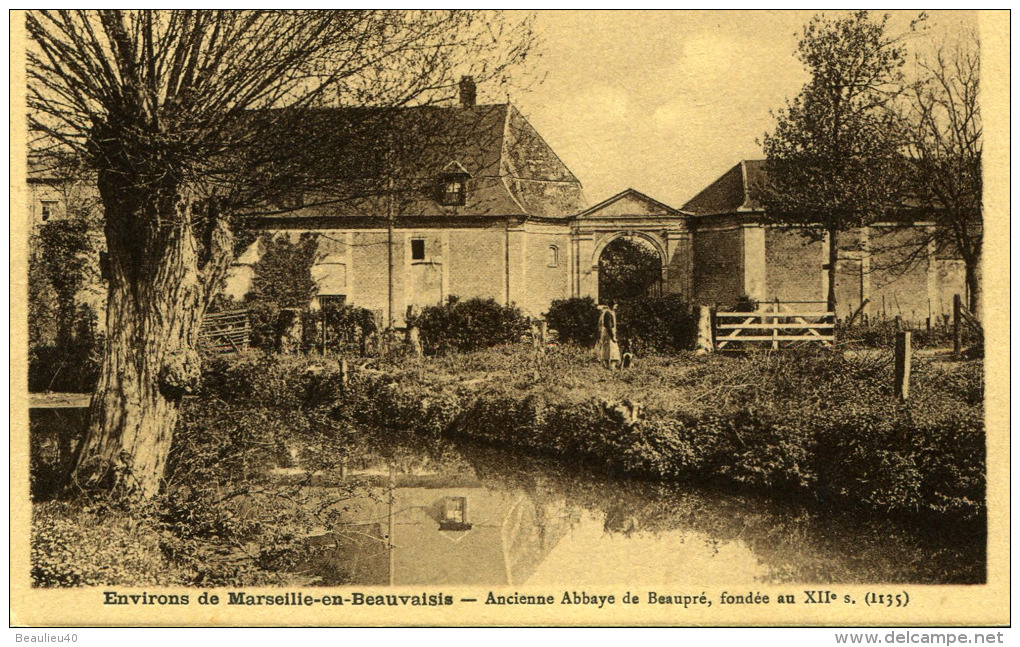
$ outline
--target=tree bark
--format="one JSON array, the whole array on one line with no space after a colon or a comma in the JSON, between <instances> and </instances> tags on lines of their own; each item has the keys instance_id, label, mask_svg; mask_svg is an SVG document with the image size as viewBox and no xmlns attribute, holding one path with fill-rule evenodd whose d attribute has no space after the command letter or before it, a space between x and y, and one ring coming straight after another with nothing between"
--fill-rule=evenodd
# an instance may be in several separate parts
<instances>
[{"instance_id":1,"label":"tree bark","mask_svg":"<svg viewBox=\"0 0 1020 647\"><path fill-rule=\"evenodd\" d=\"M965 270L965 279L968 290L968 307L975 318L979 321L983 321L983 314L982 310L983 306L982 297L982 269L981 257L979 253L972 261L966 263Z\"/></svg>"},{"instance_id":2,"label":"tree bark","mask_svg":"<svg viewBox=\"0 0 1020 647\"><path fill-rule=\"evenodd\" d=\"M107 309L105 357L98 386L92 397L87 432L80 446L71 483L87 490L101 489L115 493L148 498L158 493L180 411L181 398L193 388L200 376L200 361L195 348L201 320L207 305L226 272L231 256L229 227L210 209L201 220L197 237L193 224L194 202L180 187L142 194L137 184L99 179L106 209L106 235L111 267Z\"/></svg>"}]
</instances>

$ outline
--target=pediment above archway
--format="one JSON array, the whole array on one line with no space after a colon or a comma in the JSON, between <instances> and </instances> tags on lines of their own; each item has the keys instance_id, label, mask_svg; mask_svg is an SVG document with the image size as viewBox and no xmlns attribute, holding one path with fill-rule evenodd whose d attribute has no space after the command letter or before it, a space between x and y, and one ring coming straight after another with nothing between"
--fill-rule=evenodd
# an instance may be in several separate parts
<instances>
[{"instance_id":1,"label":"pediment above archway","mask_svg":"<svg viewBox=\"0 0 1020 647\"><path fill-rule=\"evenodd\" d=\"M670 219L686 219L688 214L669 206L633 189L628 189L596 205L577 214L574 219L579 221L623 219L630 220L637 218Z\"/></svg>"}]
</instances>

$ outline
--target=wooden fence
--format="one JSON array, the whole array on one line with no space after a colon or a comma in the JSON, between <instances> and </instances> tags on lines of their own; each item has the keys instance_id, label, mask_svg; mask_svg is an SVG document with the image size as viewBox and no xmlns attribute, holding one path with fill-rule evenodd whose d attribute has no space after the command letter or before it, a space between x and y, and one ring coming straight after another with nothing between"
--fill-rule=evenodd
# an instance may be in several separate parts
<instances>
[{"instance_id":1,"label":"wooden fence","mask_svg":"<svg viewBox=\"0 0 1020 647\"><path fill-rule=\"evenodd\" d=\"M774 302L760 304L755 311L741 312L716 312L715 317L715 346L717 350L734 350L765 347L773 349L790 348L811 344L830 346L834 343L835 323L835 313L827 310L823 302Z\"/></svg>"},{"instance_id":2,"label":"wooden fence","mask_svg":"<svg viewBox=\"0 0 1020 647\"><path fill-rule=\"evenodd\" d=\"M216 352L238 352L248 348L251 330L247 310L241 309L231 311L208 313L203 320L199 334L199 347L204 350Z\"/></svg>"}]
</instances>

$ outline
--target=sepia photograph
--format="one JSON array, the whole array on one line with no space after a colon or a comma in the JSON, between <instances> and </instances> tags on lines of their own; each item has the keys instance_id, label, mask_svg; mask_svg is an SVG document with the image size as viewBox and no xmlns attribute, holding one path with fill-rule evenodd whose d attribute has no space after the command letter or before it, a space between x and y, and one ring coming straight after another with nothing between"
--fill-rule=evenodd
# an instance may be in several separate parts
<instances>
[{"instance_id":1,"label":"sepia photograph","mask_svg":"<svg viewBox=\"0 0 1020 647\"><path fill-rule=\"evenodd\" d=\"M896 11L137 10L32 10L11 13L11 386L11 626L308 625L1009 626L1008 236L1009 12Z\"/></svg>"}]
</instances>

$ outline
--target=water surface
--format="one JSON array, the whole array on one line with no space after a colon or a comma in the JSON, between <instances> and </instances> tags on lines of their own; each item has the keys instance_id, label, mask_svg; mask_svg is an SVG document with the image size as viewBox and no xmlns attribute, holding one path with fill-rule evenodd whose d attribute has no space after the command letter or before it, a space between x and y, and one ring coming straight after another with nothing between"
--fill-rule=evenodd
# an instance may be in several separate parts
<instances>
[{"instance_id":1,"label":"water surface","mask_svg":"<svg viewBox=\"0 0 1020 647\"><path fill-rule=\"evenodd\" d=\"M351 454L345 478L364 482L364 494L345 503L340 531L320 534L309 541L321 548L303 570L311 581L324 584L475 585L491 586L568 585L576 587L601 584L730 586L789 582L904 583L963 583L984 581L984 540L980 533L918 527L863 514L838 513L752 495L717 492L707 488L608 476L585 468L564 466L560 460L525 457L504 449L445 439L429 441L391 433L377 434Z\"/></svg>"}]
</instances>

